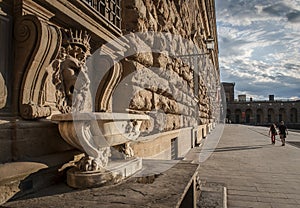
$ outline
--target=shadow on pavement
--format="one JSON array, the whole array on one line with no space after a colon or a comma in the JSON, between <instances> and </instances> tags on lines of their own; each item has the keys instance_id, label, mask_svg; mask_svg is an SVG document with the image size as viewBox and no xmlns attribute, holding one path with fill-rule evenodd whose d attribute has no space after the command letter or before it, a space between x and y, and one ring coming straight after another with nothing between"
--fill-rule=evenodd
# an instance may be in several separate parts
<instances>
[{"instance_id":1,"label":"shadow on pavement","mask_svg":"<svg viewBox=\"0 0 300 208\"><path fill-rule=\"evenodd\" d=\"M292 141L287 141L287 143L296 147L300 148L300 142Z\"/></svg>"},{"instance_id":2,"label":"shadow on pavement","mask_svg":"<svg viewBox=\"0 0 300 208\"><path fill-rule=\"evenodd\" d=\"M268 146L266 145L258 145L254 146L243 146L227 147L217 148L213 151L215 152L219 152L234 151L247 150L256 149L263 148L263 146Z\"/></svg>"},{"instance_id":3,"label":"shadow on pavement","mask_svg":"<svg viewBox=\"0 0 300 208\"><path fill-rule=\"evenodd\" d=\"M79 190L70 188L70 187L65 184L67 183L62 182L58 184L56 184L51 186L29 194L19 197L14 197L8 201L16 201L29 199L36 198L40 198L50 196L65 194L74 192L81 191Z\"/></svg>"}]
</instances>

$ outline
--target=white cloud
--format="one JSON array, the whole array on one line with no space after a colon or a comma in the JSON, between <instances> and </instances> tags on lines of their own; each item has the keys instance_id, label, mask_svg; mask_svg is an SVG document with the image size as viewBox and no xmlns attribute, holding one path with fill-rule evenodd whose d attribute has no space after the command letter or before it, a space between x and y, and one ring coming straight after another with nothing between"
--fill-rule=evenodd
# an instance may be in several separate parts
<instances>
[{"instance_id":1,"label":"white cloud","mask_svg":"<svg viewBox=\"0 0 300 208\"><path fill-rule=\"evenodd\" d=\"M246 92L253 97L259 98L265 97L269 94L278 94L278 97L284 97L288 98L295 97L300 97L300 61L298 57L300 41L299 33L300 29L300 0L291 0L281 1L267 0L263 1L255 0L250 1L236 0L216 0L219 48L219 60L222 81L240 83L236 87L237 92Z\"/></svg>"}]
</instances>

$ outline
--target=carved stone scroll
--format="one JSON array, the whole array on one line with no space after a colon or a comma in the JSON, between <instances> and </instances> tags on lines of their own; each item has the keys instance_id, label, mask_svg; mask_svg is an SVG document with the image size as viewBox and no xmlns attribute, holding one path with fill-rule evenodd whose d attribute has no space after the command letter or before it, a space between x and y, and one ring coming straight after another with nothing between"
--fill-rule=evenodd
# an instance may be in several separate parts
<instances>
[{"instance_id":1,"label":"carved stone scroll","mask_svg":"<svg viewBox=\"0 0 300 208\"><path fill-rule=\"evenodd\" d=\"M93 89L93 91L96 91L95 102L95 111L103 112L112 111L110 104L111 104L111 99L112 95L118 84L121 78L122 69L122 65L119 63L114 63L113 59L110 56L106 55L94 55L93 60L93 69L91 78L93 78L92 83L98 83L97 79L101 80L98 86L97 84L97 89Z\"/></svg>"},{"instance_id":2,"label":"carved stone scroll","mask_svg":"<svg viewBox=\"0 0 300 208\"><path fill-rule=\"evenodd\" d=\"M49 111L48 107L43 108L44 104L43 99L45 81L48 75L46 68L57 55L61 44L61 34L59 28L32 15L26 15L16 20L14 33L16 41L15 72L16 78L15 95L14 99L19 100L19 110L22 117L26 119L32 119L49 116ZM34 113L38 111L40 113Z\"/></svg>"}]
</instances>

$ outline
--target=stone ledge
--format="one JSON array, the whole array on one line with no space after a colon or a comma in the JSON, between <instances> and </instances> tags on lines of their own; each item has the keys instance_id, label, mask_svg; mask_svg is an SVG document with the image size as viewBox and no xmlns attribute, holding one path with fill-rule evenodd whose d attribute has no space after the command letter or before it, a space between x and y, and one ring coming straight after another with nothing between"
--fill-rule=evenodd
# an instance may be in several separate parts
<instances>
[{"instance_id":1,"label":"stone ledge","mask_svg":"<svg viewBox=\"0 0 300 208\"><path fill-rule=\"evenodd\" d=\"M6 203L2 207L18 208L41 207L98 207L155 207L159 208L180 207L196 207L194 192L195 192L195 177L197 173L198 164L191 164L190 161L181 161L143 160L143 164L145 164L145 168L142 172L147 170L146 175L139 175L139 177L132 177L121 184L84 190L70 190L65 184L61 184L58 186L51 187L46 190L42 190L23 200L13 201ZM141 177L148 177L149 180L141 180ZM151 178L152 174L157 174ZM152 167L156 167L155 169L151 170Z\"/></svg>"},{"instance_id":2,"label":"stone ledge","mask_svg":"<svg viewBox=\"0 0 300 208\"><path fill-rule=\"evenodd\" d=\"M0 164L0 205L4 203L8 200L12 198L17 199L25 195L29 194L53 184L62 181L64 173L63 172L59 173L58 170L62 165L72 159L74 155L80 152L73 150L57 154L33 158L28 159L27 161L13 162L2 164Z\"/></svg>"},{"instance_id":3,"label":"stone ledge","mask_svg":"<svg viewBox=\"0 0 300 208\"><path fill-rule=\"evenodd\" d=\"M16 180L21 180L32 173L36 172L42 169L48 168L48 166L44 164L35 162L14 162L10 163L0 164L0 177L1 175L0 181L0 185L2 185L8 182Z\"/></svg>"},{"instance_id":4,"label":"stone ledge","mask_svg":"<svg viewBox=\"0 0 300 208\"><path fill-rule=\"evenodd\" d=\"M200 190L200 195L199 199L197 203L197 206L203 208L208 208L212 207L217 208L227 208L227 190L224 184L220 183L210 182L205 181L201 181Z\"/></svg>"},{"instance_id":5,"label":"stone ledge","mask_svg":"<svg viewBox=\"0 0 300 208\"><path fill-rule=\"evenodd\" d=\"M0 204L2 204L17 193L20 189L19 184L20 186L21 181L27 177L31 174L36 172L42 169L48 168L48 166L44 164L40 163L32 162L12 162L14 163L10 163L2 164L0 166L0 177L1 175L0 182Z\"/></svg>"}]
</instances>

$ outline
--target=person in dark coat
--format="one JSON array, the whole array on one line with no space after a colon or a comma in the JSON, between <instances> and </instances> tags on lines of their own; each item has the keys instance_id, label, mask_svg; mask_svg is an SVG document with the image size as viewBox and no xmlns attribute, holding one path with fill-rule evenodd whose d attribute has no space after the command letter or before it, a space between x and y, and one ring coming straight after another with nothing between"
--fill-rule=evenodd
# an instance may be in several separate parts
<instances>
[{"instance_id":1,"label":"person in dark coat","mask_svg":"<svg viewBox=\"0 0 300 208\"><path fill-rule=\"evenodd\" d=\"M288 131L286 126L285 126L283 121L281 121L279 127L278 126L280 138L282 143L282 146L285 146L285 140L288 134Z\"/></svg>"}]
</instances>

